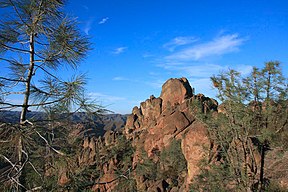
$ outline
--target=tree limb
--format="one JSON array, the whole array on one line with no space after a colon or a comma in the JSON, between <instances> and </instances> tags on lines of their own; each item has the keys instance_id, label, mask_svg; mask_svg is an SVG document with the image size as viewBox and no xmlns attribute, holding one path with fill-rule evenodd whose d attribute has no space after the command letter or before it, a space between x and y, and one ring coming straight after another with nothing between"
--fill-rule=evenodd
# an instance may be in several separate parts
<instances>
[{"instance_id":1,"label":"tree limb","mask_svg":"<svg viewBox=\"0 0 288 192\"><path fill-rule=\"evenodd\" d=\"M17 79L13 79L2 77L0 77L0 79L8 81L17 82L26 82L23 78Z\"/></svg>"},{"instance_id":2,"label":"tree limb","mask_svg":"<svg viewBox=\"0 0 288 192\"><path fill-rule=\"evenodd\" d=\"M59 79L59 78L52 74L43 67L40 65L36 65L35 63L36 68L37 67L35 70L36 72L37 69L38 68L39 68L49 75L50 76L51 76L61 82L64 82ZM45 62L44 60L43 62Z\"/></svg>"},{"instance_id":3,"label":"tree limb","mask_svg":"<svg viewBox=\"0 0 288 192\"><path fill-rule=\"evenodd\" d=\"M16 51L24 53L30 53L30 51L18 48L9 46L2 43L0 43L0 46L3 46L5 49L10 50Z\"/></svg>"},{"instance_id":4,"label":"tree limb","mask_svg":"<svg viewBox=\"0 0 288 192\"><path fill-rule=\"evenodd\" d=\"M66 156L67 155L62 152L52 147L46 139L47 138L44 138L36 129L35 131L41 139L43 139L49 148L51 148L53 151L62 156Z\"/></svg>"}]
</instances>

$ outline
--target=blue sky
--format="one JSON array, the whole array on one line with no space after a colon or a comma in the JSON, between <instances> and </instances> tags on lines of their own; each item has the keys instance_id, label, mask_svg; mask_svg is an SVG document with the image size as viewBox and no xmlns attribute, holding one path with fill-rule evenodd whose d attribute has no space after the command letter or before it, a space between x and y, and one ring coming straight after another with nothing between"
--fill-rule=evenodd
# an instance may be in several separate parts
<instances>
[{"instance_id":1,"label":"blue sky","mask_svg":"<svg viewBox=\"0 0 288 192\"><path fill-rule=\"evenodd\" d=\"M130 113L134 106L147 99L151 95L159 96L162 84L169 78L187 77L191 85L196 88L196 93L203 93L208 96L215 97L215 93L212 89L209 77L229 68L234 68L245 74L249 73L251 66L263 66L264 61L279 60L286 75L288 70L288 0L255 0L251 1L245 0L238 1L212 0L195 1L189 0L118 0L71 0L65 8L67 13L78 17L81 30L90 36L93 49L82 64L79 70L87 73L89 78L87 89L90 95L95 98L109 109L119 113Z\"/></svg>"},{"instance_id":2,"label":"blue sky","mask_svg":"<svg viewBox=\"0 0 288 192\"><path fill-rule=\"evenodd\" d=\"M133 107L145 100L151 95L159 96L162 84L169 78L187 77L197 93L202 93L210 97L215 97L215 92L212 88L209 77L222 71L231 68L241 71L244 75L249 73L252 66L262 67L264 62L272 60L279 60L282 64L283 70L286 76L288 75L288 0L282 0L216 0L205 0L199 1L189 0L69 0L64 10L70 16L77 17L81 31L90 37L93 49L88 54L86 60L82 62L78 70L80 72L87 73L88 78L87 91L89 95L111 110L117 113L131 113ZM63 77L67 77L75 72L65 68L57 73Z\"/></svg>"}]
</instances>

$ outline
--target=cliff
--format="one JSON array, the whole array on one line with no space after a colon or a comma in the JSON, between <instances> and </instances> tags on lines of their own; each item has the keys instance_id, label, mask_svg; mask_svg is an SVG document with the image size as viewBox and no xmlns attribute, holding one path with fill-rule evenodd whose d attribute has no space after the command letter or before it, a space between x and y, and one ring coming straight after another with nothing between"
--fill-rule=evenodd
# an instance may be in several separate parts
<instances>
[{"instance_id":1,"label":"cliff","mask_svg":"<svg viewBox=\"0 0 288 192\"><path fill-rule=\"evenodd\" d=\"M162 151L169 146L174 139L180 142L181 146L181 152L184 156L187 164L187 172L178 177L183 177L183 183L170 189L175 191L184 190L188 190L189 183L193 182L193 178L199 173L199 169L198 165L205 155L209 155L208 151L210 148L210 143L205 125L195 118L195 113L199 113L192 108L194 103L200 104L201 113L209 110L216 111L217 109L217 101L213 99L208 98L201 94L197 95L193 94L191 86L186 78L182 78L180 79L169 79L162 87L162 91L159 99L152 96L144 102L141 103L139 109L138 107L134 107L132 114L128 116L126 125L124 131L124 133L127 138L132 140L132 144L136 150L133 160L134 166L137 166L137 162L139 162L139 153L143 148L150 159L154 159L154 162L157 162L157 155L154 151ZM157 190L148 184L143 184L143 181L137 181L137 185L145 185L142 190Z\"/></svg>"},{"instance_id":2,"label":"cliff","mask_svg":"<svg viewBox=\"0 0 288 192\"><path fill-rule=\"evenodd\" d=\"M135 186L137 190L144 191L187 191L190 183L193 182L193 178L200 172L199 167L199 163L204 157L209 155L211 144L204 124L195 118L195 114L210 111L217 111L217 101L204 96L203 94L194 95L193 90L185 77L178 79L170 79L163 85L161 95L157 98L152 95L150 98L140 104L140 107L134 107L131 114L127 117L126 124L122 134L131 144L133 151L131 158L129 170ZM94 163L96 155L105 156L102 152L104 148L106 152L110 153L119 143L115 132L107 132L104 138L95 139L85 138L83 146L84 149L79 159L80 163ZM106 181L111 181L118 177L115 172L121 159L117 153L112 159L106 161L103 166L103 175L99 180L99 184L94 185L93 189L103 191L113 191L120 181L108 182L105 186L100 183ZM196 102L198 106L197 109L192 107ZM177 166L182 163L182 167Z\"/></svg>"},{"instance_id":3,"label":"cliff","mask_svg":"<svg viewBox=\"0 0 288 192\"><path fill-rule=\"evenodd\" d=\"M222 108L218 113L218 104L216 100L206 97L202 94L195 95L193 89L186 78L169 79L162 87L161 95L157 98L153 95L148 99L133 108L132 113L128 115L125 127L123 130L117 132L109 131L105 133L104 137L87 137L84 139L83 148L79 157L79 162L80 166L95 166L100 173L96 181L92 182L91 188L95 191L151 191L164 192L189 191L192 183L197 181L197 176L210 167L203 167L203 159L210 164L220 165L222 161L219 152L219 146L212 141L206 126L198 115L209 113L211 118L216 118L221 114L226 115ZM270 181L274 181L284 187L287 187L287 170L282 168L287 164L287 152L280 149L274 149L266 153L265 175ZM261 154L258 151L259 147L251 137L247 142L254 154L253 159L246 159L247 165L241 164L240 167L248 167L247 171L252 175L259 177L260 163ZM241 143L236 139L231 142L230 154L235 160L246 158L238 154L234 154L233 148L238 152L242 150ZM236 184L228 182L225 187L234 186Z\"/></svg>"}]
</instances>

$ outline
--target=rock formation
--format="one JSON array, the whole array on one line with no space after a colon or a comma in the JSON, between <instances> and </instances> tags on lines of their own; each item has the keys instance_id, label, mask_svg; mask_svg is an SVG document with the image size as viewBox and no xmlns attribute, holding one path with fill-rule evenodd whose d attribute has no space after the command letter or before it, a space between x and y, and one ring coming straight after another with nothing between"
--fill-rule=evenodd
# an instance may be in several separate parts
<instances>
[{"instance_id":1,"label":"rock formation","mask_svg":"<svg viewBox=\"0 0 288 192\"><path fill-rule=\"evenodd\" d=\"M131 167L127 167L135 180L137 190L148 191L187 191L189 185L200 171L198 165L205 155L207 155L210 147L210 142L207 135L207 131L203 123L196 120L195 115L200 112L206 112L209 110L217 111L217 103L215 100L208 98L201 94L197 95L193 95L193 90L185 77L179 79L170 79L163 85L161 95L157 98L152 95L149 99L141 103L139 107L134 107L131 114L127 117L126 125L122 132L126 139L134 146L134 151L131 155ZM112 191L117 187L118 181L113 182L119 175L115 174L115 170L121 169L125 171L124 167L119 165L123 159L121 148L119 146L119 134L108 131L103 138L93 138L85 137L83 145L83 149L79 158L79 164L95 164L96 161L102 158L102 165L101 170L104 174L96 181L101 183L94 185L93 189L103 191ZM165 176L165 171L171 172L176 171L171 166L163 163L163 156L173 141L179 142L179 149L173 149L172 152L177 154L170 154L176 161L182 157L185 164L185 171L177 170L177 175L172 178ZM152 166L151 173L138 173L141 166L145 162ZM158 174L157 171L162 172L162 177L150 176ZM194 107L195 103L197 103L197 107ZM103 162L103 158L108 159Z\"/></svg>"},{"instance_id":2,"label":"rock formation","mask_svg":"<svg viewBox=\"0 0 288 192\"><path fill-rule=\"evenodd\" d=\"M128 116L126 125L124 131L127 138L132 140L133 145L138 151L145 150L149 158L153 158L155 149L160 151L169 145L172 139L180 140L182 152L187 162L187 168L188 172L185 177L185 183L180 190L188 190L188 185L192 182L194 177L199 173L199 169L198 164L203 157L208 154L207 150L210 146L210 142L207 135L207 131L204 125L195 119L195 112L193 108L193 103L196 102L201 105L200 110L203 112L209 110L217 110L217 103L215 100L208 98L203 95L193 95L192 89L187 79L185 78L181 78L179 79L169 79L162 87L162 91L159 99L152 96L144 102L141 103L140 108L134 107L132 114ZM134 165L137 166L138 157L135 154L134 159ZM145 190L146 190L150 187L148 186Z\"/></svg>"},{"instance_id":3,"label":"rock formation","mask_svg":"<svg viewBox=\"0 0 288 192\"><path fill-rule=\"evenodd\" d=\"M186 78L170 79L162 86L162 91L160 97L150 96L150 98L134 107L131 114L127 118L125 128L119 132L107 131L103 137L85 137L83 144L83 149L79 157L79 165L94 165L100 162L98 169L101 173L99 177L92 187L93 191L154 191L166 192L189 191L189 186L201 172L199 163L205 158L211 162L218 163L222 159L217 151L217 147L208 137L208 131L204 123L196 117L202 113L211 112L213 118L217 118L220 113L225 114L225 107L219 106L216 100L206 97L202 94L195 95L193 89ZM274 161L275 156L272 152L267 154L267 163L265 169L268 177L277 175L277 179L282 186L287 186L286 170L280 168L286 165L287 157L287 151L280 160ZM255 151L254 158L245 160L252 165L251 174L259 174L260 155L257 151L257 147L249 139L250 147ZM237 139L233 142L240 151L242 147L238 144ZM237 158L245 158L236 154Z\"/></svg>"}]
</instances>

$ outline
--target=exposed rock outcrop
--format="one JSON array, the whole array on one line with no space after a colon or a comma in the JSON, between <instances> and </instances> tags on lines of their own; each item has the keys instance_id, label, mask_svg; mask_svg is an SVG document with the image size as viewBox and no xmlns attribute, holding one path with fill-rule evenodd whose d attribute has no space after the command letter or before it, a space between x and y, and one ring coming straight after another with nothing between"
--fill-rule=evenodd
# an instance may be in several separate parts
<instances>
[{"instance_id":1,"label":"exposed rock outcrop","mask_svg":"<svg viewBox=\"0 0 288 192\"><path fill-rule=\"evenodd\" d=\"M134 107L131 114L127 117L126 125L123 131L124 137L134 146L134 151L131 157L131 167L127 167L129 171L135 180L137 190L144 191L187 191L189 185L200 171L198 165L204 156L208 154L210 143L205 126L200 122L196 120L195 115L200 112L206 112L210 110L217 110L217 102L201 94L197 95L193 95L193 90L185 77L178 79L170 79L163 85L161 95L157 98L153 95L148 99L141 103L139 107ZM119 148L119 134L112 131L107 131L103 137L85 137L83 144L83 149L79 158L79 164L87 164L94 165L97 161L106 162L101 165L102 176L97 181L98 184L93 185L93 190L98 191L113 191L119 182L115 170L123 169L126 165L121 164L121 157L123 161L123 150L120 144ZM176 170L163 162L163 151L167 151L173 140L179 142L179 148L174 150L181 152L178 154L171 154L178 156L173 158L180 161L182 155L185 165L185 170ZM144 173L139 172L139 167L146 161L150 165L144 169ZM158 171L163 172L164 177L156 176ZM165 174L170 172L174 172L170 178ZM151 168L150 172L146 170Z\"/></svg>"},{"instance_id":2,"label":"exposed rock outcrop","mask_svg":"<svg viewBox=\"0 0 288 192\"><path fill-rule=\"evenodd\" d=\"M191 98L193 94L192 91L192 89L187 79L186 78L174 79L172 78L165 82L163 86L162 87L162 91L160 97L163 101L163 111L168 107L172 107L173 105L182 103L185 99Z\"/></svg>"},{"instance_id":3,"label":"exposed rock outcrop","mask_svg":"<svg viewBox=\"0 0 288 192\"><path fill-rule=\"evenodd\" d=\"M150 96L150 98L133 108L132 112L127 118L125 127L120 135L126 138L123 146L123 140L119 139L119 133L111 131L107 131L103 137L87 137L84 139L82 152L79 158L79 164L88 164L93 165L97 162L101 162L100 169L101 175L94 184L92 189L95 191L152 191L168 192L185 191L189 191L189 186L201 172L200 165L204 158L218 165L221 161L221 156L215 143L210 139L206 125L196 117L200 114L211 112L211 118L217 118L219 115L226 114L225 107L223 104L219 106L216 100L206 97L202 94L195 95L193 89L186 78L179 79L169 79L162 87L162 91L160 97ZM247 168L250 176L259 177L260 154L258 151L257 144L253 144L253 138L247 141L247 145L253 152L253 158L245 157L237 153L243 149L241 143L236 139L231 144L229 153L233 162L235 158L245 158L246 164L240 165ZM287 157L287 153L284 154L281 160L274 161L274 154L269 152L267 155L267 161L265 164L265 170L268 178L277 175L277 182L282 186L287 187L287 170L280 169L286 165ZM126 152L130 146L133 152ZM179 163L181 169L176 169ZM127 190L127 186L133 187ZM120 187L125 185L125 189ZM129 145L126 145L128 140Z\"/></svg>"},{"instance_id":4,"label":"exposed rock outcrop","mask_svg":"<svg viewBox=\"0 0 288 192\"><path fill-rule=\"evenodd\" d=\"M185 180L181 190L188 190L188 185L192 182L194 177L199 173L199 169L198 165L201 159L203 159L204 155L208 154L207 150L210 146L210 142L207 135L207 131L204 125L195 119L195 111L200 110L203 112L210 110L217 110L217 103L215 100L208 98L203 95L193 95L193 90L186 78L182 78L178 79L169 79L162 87L162 91L159 99L152 96L146 101L141 103L140 108L136 107L133 109L132 113L128 118L124 131L127 138L131 140L137 151L145 150L149 158L153 158L156 149L160 151L171 143L171 139L181 140L181 144L182 152L187 162L188 172L185 176ZM138 156L134 155L134 165L137 166ZM201 108L192 108L196 101ZM146 189L147 191L149 188L149 184Z\"/></svg>"}]
</instances>

